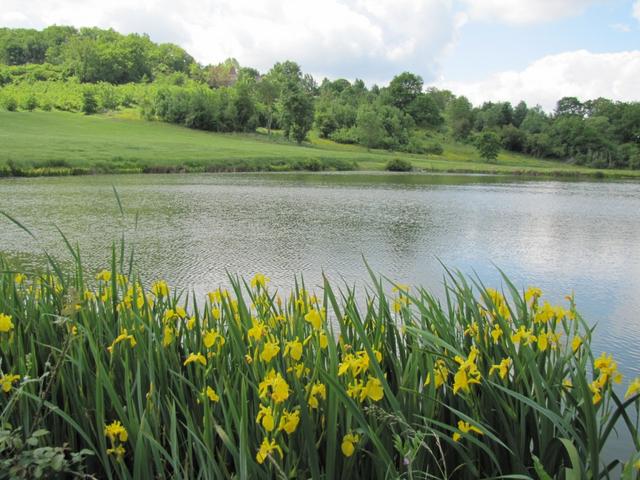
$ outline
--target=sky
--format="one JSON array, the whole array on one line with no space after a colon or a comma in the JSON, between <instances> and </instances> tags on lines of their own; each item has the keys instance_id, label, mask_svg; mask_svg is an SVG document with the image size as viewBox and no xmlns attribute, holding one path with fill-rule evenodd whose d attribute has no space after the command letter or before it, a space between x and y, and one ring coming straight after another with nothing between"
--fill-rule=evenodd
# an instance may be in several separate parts
<instances>
[{"instance_id":1,"label":"sky","mask_svg":"<svg viewBox=\"0 0 640 480\"><path fill-rule=\"evenodd\" d=\"M455 94L465 95L475 104L493 100L525 101L551 111L560 97L571 95L584 100L601 96L617 100L640 101L640 0L202 0L0 0L0 26L40 28L53 24L63 25L111 27L123 33L147 33L155 42L171 42L182 46L201 63L218 63L229 57L265 72L277 61L294 60L317 79L332 78L362 79L369 85L386 85L398 72L409 71L421 75L427 86L451 89Z\"/></svg>"}]
</instances>

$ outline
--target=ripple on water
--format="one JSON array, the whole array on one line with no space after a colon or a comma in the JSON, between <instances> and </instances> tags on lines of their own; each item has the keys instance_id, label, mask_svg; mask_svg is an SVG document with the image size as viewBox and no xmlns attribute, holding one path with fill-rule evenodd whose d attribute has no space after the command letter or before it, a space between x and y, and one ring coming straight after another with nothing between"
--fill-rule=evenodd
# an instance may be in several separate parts
<instances>
[{"instance_id":1,"label":"ripple on water","mask_svg":"<svg viewBox=\"0 0 640 480\"><path fill-rule=\"evenodd\" d=\"M307 286L321 286L323 271L334 281L361 284L368 279L363 256L374 270L402 283L422 284L436 292L442 292L443 269L440 263L470 274L476 272L486 283L500 286L499 266L520 286L540 285L552 301L561 301L565 294L575 291L579 308L588 322L598 324L593 348L615 353L626 375L640 374L640 354L634 340L640 337L640 243L640 184L632 182L577 182L516 179L504 177L449 175L311 174L288 174L107 176L0 180L0 206L36 232L40 244L56 255L69 258L54 224L80 245L86 266L95 271L109 264L109 246L124 233L130 245L135 243L138 269L145 279L166 278L171 284L192 288L200 295L220 285L228 286L226 271L250 275L259 271L271 276L273 285L289 289L295 275L303 272ZM14 226L6 222L0 230L0 250L35 268L43 259L38 244ZM111 186L116 185L126 213L122 219Z\"/></svg>"}]
</instances>

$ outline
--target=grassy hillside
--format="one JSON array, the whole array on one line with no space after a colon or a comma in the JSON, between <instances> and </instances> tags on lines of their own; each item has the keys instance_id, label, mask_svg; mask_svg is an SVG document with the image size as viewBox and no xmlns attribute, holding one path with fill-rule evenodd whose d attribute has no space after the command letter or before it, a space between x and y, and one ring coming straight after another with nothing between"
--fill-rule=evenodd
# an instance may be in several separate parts
<instances>
[{"instance_id":1,"label":"grassy hillside","mask_svg":"<svg viewBox=\"0 0 640 480\"><path fill-rule=\"evenodd\" d=\"M368 150L358 146L337 144L311 135L311 143L299 146L284 141L276 135L270 137L265 134L220 134L193 130L170 124L140 120L135 111L127 111L112 115L85 116L81 114L61 112L0 112L0 171L5 175L27 175L107 172L219 171L236 170L338 169L381 170L389 159L400 157L410 160L415 168L423 170L546 174L557 175L585 174L590 175L636 176L639 172L615 170L601 171L504 152L499 156L497 164L488 164L480 161L474 148L468 145L444 143L444 155L414 155Z\"/></svg>"}]
</instances>

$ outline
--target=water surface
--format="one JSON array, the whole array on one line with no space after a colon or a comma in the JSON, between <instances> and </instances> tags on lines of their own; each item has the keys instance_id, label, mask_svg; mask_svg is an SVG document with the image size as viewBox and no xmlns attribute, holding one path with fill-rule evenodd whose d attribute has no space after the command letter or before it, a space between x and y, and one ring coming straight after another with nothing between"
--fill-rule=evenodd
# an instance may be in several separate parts
<instances>
[{"instance_id":1,"label":"water surface","mask_svg":"<svg viewBox=\"0 0 640 480\"><path fill-rule=\"evenodd\" d=\"M640 184L631 182L579 182L530 180L491 176L352 174L238 174L101 176L60 178L8 179L0 180L0 207L33 230L40 244L6 220L0 221L0 251L29 265L41 263L40 246L63 258L66 254L55 225L80 246L86 266L96 271L108 265L110 244L124 233L129 244L135 244L138 269L145 279L166 278L170 284L193 288L200 294L227 283L226 271L248 275L264 271L276 286L290 287L295 274L303 273L307 285L320 285L322 272L335 280L361 284L367 277L363 256L374 270L399 282L423 285L440 293L444 271L440 263L480 277L487 284L500 287L499 267L521 287L539 285L552 301L561 301L564 295L575 292L579 309L590 324L598 324L594 351L614 352L627 376L640 373L640 319ZM111 185L118 189L125 215L121 216Z\"/></svg>"}]
</instances>

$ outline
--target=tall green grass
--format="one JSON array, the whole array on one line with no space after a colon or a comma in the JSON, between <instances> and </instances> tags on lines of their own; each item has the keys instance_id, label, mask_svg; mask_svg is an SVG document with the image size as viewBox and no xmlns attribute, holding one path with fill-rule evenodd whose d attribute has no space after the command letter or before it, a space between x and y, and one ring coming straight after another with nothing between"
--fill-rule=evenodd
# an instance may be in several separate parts
<instances>
[{"instance_id":1,"label":"tall green grass","mask_svg":"<svg viewBox=\"0 0 640 480\"><path fill-rule=\"evenodd\" d=\"M51 258L45 273L17 271L4 261L0 265L0 368L8 390L0 393L0 422L5 432L28 439L34 431L47 430L46 443L73 451L87 449L94 453L84 458L84 473L110 479L147 478L544 478L637 478L640 465L638 422L639 394L633 387L626 398L618 398L611 385L618 380L617 366L605 357L598 359L590 346L593 333L578 313L573 297L562 306L550 306L538 290L520 291L505 278L506 291L498 292L456 273L449 273L445 297L440 300L422 288L387 283L372 274L369 287L362 291L325 283L315 294L299 279L285 296L270 288L267 278L259 274L250 281L231 276L231 290L213 290L204 300L158 280L150 285L136 276L133 261L123 244L113 248L112 263L103 273L84 270L80 252L68 244L76 264L68 270ZM604 463L603 447L618 428L629 431L636 454ZM24 442L21 447L0 450L0 459L21 458L37 442ZM259 453L264 441L273 448ZM478 380L465 386L464 376Z\"/></svg>"}]
</instances>

